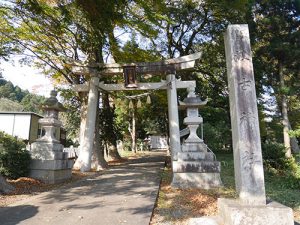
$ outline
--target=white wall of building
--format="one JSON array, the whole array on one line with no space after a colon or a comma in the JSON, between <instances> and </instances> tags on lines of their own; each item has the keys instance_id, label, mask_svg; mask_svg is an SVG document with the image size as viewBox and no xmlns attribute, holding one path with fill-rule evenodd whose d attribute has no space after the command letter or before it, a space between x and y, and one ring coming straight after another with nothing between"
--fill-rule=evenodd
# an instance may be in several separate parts
<instances>
[{"instance_id":1,"label":"white wall of building","mask_svg":"<svg viewBox=\"0 0 300 225\"><path fill-rule=\"evenodd\" d=\"M30 125L30 121L31 115L29 114L0 114L0 130L3 131L8 134L19 137L19 138L28 140L29 139Z\"/></svg>"}]
</instances>

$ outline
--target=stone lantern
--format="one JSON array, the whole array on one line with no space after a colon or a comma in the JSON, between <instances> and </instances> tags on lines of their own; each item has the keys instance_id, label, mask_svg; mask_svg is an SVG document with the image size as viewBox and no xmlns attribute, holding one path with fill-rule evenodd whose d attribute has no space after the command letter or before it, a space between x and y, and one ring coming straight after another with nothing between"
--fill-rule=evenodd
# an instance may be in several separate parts
<instances>
[{"instance_id":1,"label":"stone lantern","mask_svg":"<svg viewBox=\"0 0 300 225\"><path fill-rule=\"evenodd\" d=\"M39 119L39 122L44 129L45 129L45 135L36 141L39 141L53 143L59 143L60 141L56 139L55 134L56 130L61 129L62 125L61 121L58 120L58 116L59 112L65 111L65 109L61 103L57 101L56 95L57 97L57 92L53 90L50 92L50 96L49 98L45 100L41 107L45 113L45 118Z\"/></svg>"},{"instance_id":2,"label":"stone lantern","mask_svg":"<svg viewBox=\"0 0 300 225\"><path fill-rule=\"evenodd\" d=\"M189 130L189 136L184 141L181 146L181 152L178 153L178 160L173 162L173 175L172 186L182 188L191 188L193 187L206 189L215 188L221 186L222 184L220 177L220 162L216 161L214 153L208 149L207 145L203 142L203 134L201 135L201 139L197 134L197 130L200 124L201 126L201 133L203 133L203 119L199 114L198 109L206 105L207 101L202 101L195 93L195 88L188 88L188 96L184 100L179 102L179 109L186 110L187 114L183 121Z\"/></svg>"},{"instance_id":3,"label":"stone lantern","mask_svg":"<svg viewBox=\"0 0 300 225\"><path fill-rule=\"evenodd\" d=\"M198 143L202 143L203 141L203 119L199 113L197 109L207 104L207 99L206 101L202 101L198 95L197 97L194 92L194 88L189 88L188 91L189 92L187 98L184 99L183 102L179 101L179 109L182 110L186 110L187 114L187 117L185 117L183 122L188 128L190 133L188 137L185 141L185 143L189 143L193 144ZM197 134L197 130L200 124L201 126L201 139Z\"/></svg>"},{"instance_id":4,"label":"stone lantern","mask_svg":"<svg viewBox=\"0 0 300 225\"><path fill-rule=\"evenodd\" d=\"M65 109L61 103L59 103L56 97L57 96L57 92L53 90L50 94L50 97L45 100L41 107L45 113L45 117L39 120L39 122L45 131L45 135L38 139L33 143L32 143L30 152L32 159L30 168L31 168L30 176L41 180L47 183L56 183L61 182L71 177L73 161L68 159L68 153L63 152L64 146L57 140L55 136L55 132L59 131L62 125L61 121L58 120L58 115L60 111L65 111Z\"/></svg>"}]
</instances>

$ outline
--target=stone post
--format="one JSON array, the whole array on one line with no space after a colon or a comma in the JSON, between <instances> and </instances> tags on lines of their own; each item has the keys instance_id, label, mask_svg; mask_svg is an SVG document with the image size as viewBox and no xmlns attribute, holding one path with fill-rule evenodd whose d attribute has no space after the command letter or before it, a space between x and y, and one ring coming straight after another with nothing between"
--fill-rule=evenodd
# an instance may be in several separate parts
<instances>
[{"instance_id":1,"label":"stone post","mask_svg":"<svg viewBox=\"0 0 300 225\"><path fill-rule=\"evenodd\" d=\"M266 204L263 164L262 159L260 134L258 116L257 103L253 68L248 25L229 25L225 35L225 45L227 68L229 90L231 121L234 157L235 177L236 189L242 202L251 205L255 205Z\"/></svg>"},{"instance_id":2,"label":"stone post","mask_svg":"<svg viewBox=\"0 0 300 225\"><path fill-rule=\"evenodd\" d=\"M86 124L84 132L83 139L80 144L80 157L82 161L81 168L80 170L83 172L90 171L91 167L91 159L93 150L94 136L95 129L96 115L98 104L98 92L99 78L97 77L92 77L90 81L89 88L88 100L87 113Z\"/></svg>"},{"instance_id":3,"label":"stone post","mask_svg":"<svg viewBox=\"0 0 300 225\"><path fill-rule=\"evenodd\" d=\"M169 128L170 146L172 158L172 161L177 160L177 156L179 151L181 151L180 140L179 124L178 113L177 93L176 84L176 80L175 75L171 74L166 76L166 80L168 85L167 89L168 109Z\"/></svg>"}]
</instances>

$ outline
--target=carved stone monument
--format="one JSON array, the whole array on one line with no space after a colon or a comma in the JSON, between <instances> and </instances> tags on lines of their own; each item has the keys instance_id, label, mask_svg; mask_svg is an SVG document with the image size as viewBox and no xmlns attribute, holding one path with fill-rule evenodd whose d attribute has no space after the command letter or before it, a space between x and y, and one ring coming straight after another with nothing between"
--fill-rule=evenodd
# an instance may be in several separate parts
<instances>
[{"instance_id":1,"label":"carved stone monument","mask_svg":"<svg viewBox=\"0 0 300 225\"><path fill-rule=\"evenodd\" d=\"M254 76L249 36L248 25L229 25L225 35L225 42L230 104L230 105L233 145L236 189L239 197L237 200L223 199L218 199L218 204L220 215L223 220L224 225L248 225L252 224L259 225L294 225L292 209L274 202L266 203L264 180L264 176L259 127L257 105Z\"/></svg>"},{"instance_id":2,"label":"carved stone monument","mask_svg":"<svg viewBox=\"0 0 300 225\"><path fill-rule=\"evenodd\" d=\"M188 126L189 132L189 136L184 142L181 147L181 152L178 152L177 157L177 161L173 161L173 176L172 187L189 188L193 187L206 189L215 188L221 186L222 184L220 177L220 163L216 161L215 156L212 152L208 152L207 146L202 139L198 137L197 132L198 127L203 123L203 119L198 112L198 108L206 104L207 102L202 100L194 94L195 88L191 86L188 90L188 96L183 100L185 101L178 103L180 104L179 109L187 110L187 116L184 120L184 124Z\"/></svg>"},{"instance_id":3,"label":"carved stone monument","mask_svg":"<svg viewBox=\"0 0 300 225\"><path fill-rule=\"evenodd\" d=\"M34 178L40 179L46 183L56 183L61 182L67 179L71 178L72 168L73 164L73 160L68 160L68 153L63 152L63 146L60 141L55 138L55 132L63 125L58 119L58 113L65 110L61 103L59 103L56 97L58 92L52 90L49 98L43 103L42 108L45 112L45 118L40 119L39 122L45 130L45 135L40 138L36 140L36 142L32 143L30 151L32 159L30 167L30 176Z\"/></svg>"}]
</instances>

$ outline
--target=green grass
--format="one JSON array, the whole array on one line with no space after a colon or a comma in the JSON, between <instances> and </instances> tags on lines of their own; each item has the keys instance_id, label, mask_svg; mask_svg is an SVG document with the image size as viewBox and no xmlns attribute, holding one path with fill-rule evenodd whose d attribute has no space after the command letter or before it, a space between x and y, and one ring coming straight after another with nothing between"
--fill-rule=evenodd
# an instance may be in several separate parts
<instances>
[{"instance_id":1,"label":"green grass","mask_svg":"<svg viewBox=\"0 0 300 225\"><path fill-rule=\"evenodd\" d=\"M291 176L281 175L276 175L265 170L265 180L266 194L268 199L276 201L292 208L295 210L300 210L300 192L299 188L300 184L300 180L296 178ZM235 189L234 176L234 168L233 157L232 153L223 153L217 152L217 160L221 162L221 177L226 190Z\"/></svg>"}]
</instances>

